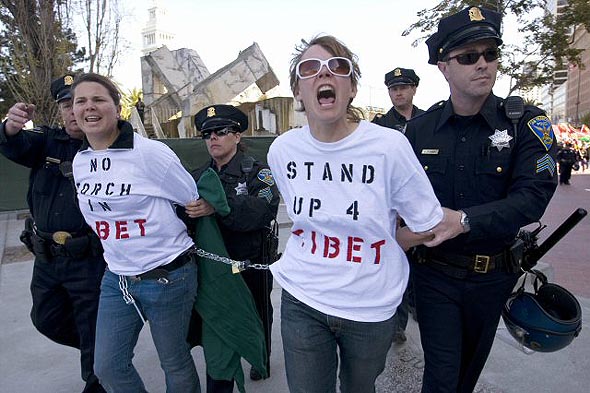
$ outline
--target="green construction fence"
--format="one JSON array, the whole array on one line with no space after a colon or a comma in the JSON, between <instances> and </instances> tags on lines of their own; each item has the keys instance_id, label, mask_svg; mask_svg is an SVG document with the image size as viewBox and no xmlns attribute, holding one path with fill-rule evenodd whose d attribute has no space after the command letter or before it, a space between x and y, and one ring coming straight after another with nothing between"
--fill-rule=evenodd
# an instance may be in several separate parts
<instances>
[{"instance_id":1,"label":"green construction fence","mask_svg":"<svg viewBox=\"0 0 590 393\"><path fill-rule=\"evenodd\" d=\"M26 195L28 187L29 169L14 163L0 154L0 212L29 209L26 202ZM207 162L209 158L204 141L200 139L164 139L160 141L170 146L180 158L184 166L190 171L198 168ZM246 148L246 154L250 155L261 161L266 162L266 156L270 145L275 137L243 137L241 142Z\"/></svg>"}]
</instances>

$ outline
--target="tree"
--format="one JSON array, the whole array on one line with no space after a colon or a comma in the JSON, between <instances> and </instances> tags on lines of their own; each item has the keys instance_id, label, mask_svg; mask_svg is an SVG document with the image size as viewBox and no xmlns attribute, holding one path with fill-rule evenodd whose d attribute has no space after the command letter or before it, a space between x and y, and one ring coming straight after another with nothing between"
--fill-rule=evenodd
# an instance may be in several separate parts
<instances>
[{"instance_id":1,"label":"tree","mask_svg":"<svg viewBox=\"0 0 590 393\"><path fill-rule=\"evenodd\" d=\"M505 15L510 14L516 17L519 33L522 37L518 44L506 44L502 46L501 61L499 68L500 73L509 76L512 81L510 93L519 89L543 86L552 83L554 71L565 69L567 62L583 67L580 55L582 50L570 47L571 42L570 35L572 28L577 25L583 25L590 32L590 2L586 0L568 0L568 6L560 10L560 15L556 16L546 9L546 0L512 0L504 1L479 1L481 7L495 10ZM415 40L412 45L416 46L435 31L441 18L475 4L471 1L452 0L450 1L441 1L432 8L422 10L417 13L419 20L407 28L401 35L406 36L418 30L422 36Z\"/></svg>"},{"instance_id":2,"label":"tree","mask_svg":"<svg viewBox=\"0 0 590 393\"><path fill-rule=\"evenodd\" d=\"M111 77L114 68L121 54L121 47L120 27L123 17L119 5L118 0L77 0L77 6L84 21L85 37L86 46L84 48L87 56L88 64L88 72L93 72L102 74Z\"/></svg>"},{"instance_id":3,"label":"tree","mask_svg":"<svg viewBox=\"0 0 590 393\"><path fill-rule=\"evenodd\" d=\"M75 36L68 27L62 24L62 14L64 1L44 1L0 0L0 25L6 28L0 32L0 85L4 88L1 93L4 112L17 100L36 104L37 108L35 121L40 121L47 124L53 124L56 118L57 108L49 93L49 87L53 78L71 68L76 58L76 45Z\"/></svg>"},{"instance_id":4,"label":"tree","mask_svg":"<svg viewBox=\"0 0 590 393\"><path fill-rule=\"evenodd\" d=\"M132 109L138 101L139 98L143 99L143 94L141 90L136 88L127 91L127 93L122 94L121 101L121 118L125 120L129 120L131 116Z\"/></svg>"},{"instance_id":5,"label":"tree","mask_svg":"<svg viewBox=\"0 0 590 393\"><path fill-rule=\"evenodd\" d=\"M35 122L45 124L55 124L57 117L57 107L49 93L49 86L53 79L68 72L81 71L81 67L87 64L86 71L100 73L110 76L121 51L121 40L118 30L123 18L117 0L0 0L0 71L0 116L5 114L10 106L19 101L35 103L37 107ZM78 50L77 31L84 30L87 43Z\"/></svg>"}]
</instances>

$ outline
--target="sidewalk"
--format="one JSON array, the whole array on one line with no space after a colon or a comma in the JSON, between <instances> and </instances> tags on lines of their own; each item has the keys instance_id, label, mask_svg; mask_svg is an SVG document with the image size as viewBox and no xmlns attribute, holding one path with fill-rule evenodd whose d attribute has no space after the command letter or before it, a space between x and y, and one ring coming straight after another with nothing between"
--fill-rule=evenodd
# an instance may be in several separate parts
<instances>
[{"instance_id":1,"label":"sidewalk","mask_svg":"<svg viewBox=\"0 0 590 393\"><path fill-rule=\"evenodd\" d=\"M3 263L0 268L0 392L13 393L69 393L82 391L83 384L79 376L78 351L51 342L34 329L29 318L31 303L29 286L33 263L30 259L23 262ZM547 354L539 353L527 354L522 351L501 324L491 355L476 389L477 393L540 393L547 392L574 393L586 391L590 381L590 358L587 354L590 349L589 323L584 322L581 334L570 346L558 352ZM419 392L423 362L417 324L410 319L407 331L408 341L402 345L393 345L390 350L385 371L377 380L377 393L410 393ZM280 329L280 288L275 286L272 297L275 313L271 362L272 368L271 378L258 382L246 381L247 392L274 393L287 393ZM147 328L142 331L138 344L134 362L150 392L164 392L164 378ZM16 218L16 213L0 214L0 256L7 249L19 247L18 237L23 226L23 221ZM205 375L202 351L199 347L192 350L204 391L204 379ZM289 234L289 223L283 208L279 216L281 231L281 250ZM585 317L590 315L590 300L579 297ZM248 372L250 366L244 365L244 371Z\"/></svg>"}]
</instances>

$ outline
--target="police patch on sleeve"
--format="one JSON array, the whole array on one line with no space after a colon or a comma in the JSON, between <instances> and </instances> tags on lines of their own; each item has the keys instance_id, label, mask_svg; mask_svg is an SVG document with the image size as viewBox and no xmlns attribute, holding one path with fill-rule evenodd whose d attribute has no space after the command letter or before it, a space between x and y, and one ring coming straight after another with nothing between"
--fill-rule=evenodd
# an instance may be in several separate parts
<instances>
[{"instance_id":1,"label":"police patch on sleeve","mask_svg":"<svg viewBox=\"0 0 590 393\"><path fill-rule=\"evenodd\" d=\"M536 166L536 173L539 173L545 170L549 171L552 176L554 175L556 167L556 164L552 157L549 154L545 154L545 155L538 160L537 159Z\"/></svg>"},{"instance_id":2,"label":"police patch on sleeve","mask_svg":"<svg viewBox=\"0 0 590 393\"><path fill-rule=\"evenodd\" d=\"M261 198L265 199L270 203L272 199L273 196L272 191L270 187L265 187L265 188L259 191L258 193L258 197Z\"/></svg>"},{"instance_id":3,"label":"police patch on sleeve","mask_svg":"<svg viewBox=\"0 0 590 393\"><path fill-rule=\"evenodd\" d=\"M551 123L549 119L545 116L537 116L527 122L528 127L541 142L545 147L547 151L551 148L554 140L554 135Z\"/></svg>"},{"instance_id":4,"label":"police patch on sleeve","mask_svg":"<svg viewBox=\"0 0 590 393\"><path fill-rule=\"evenodd\" d=\"M274 179L270 170L271 169L265 168L267 169L262 169L258 172L257 177L260 181L268 185L269 186L273 186L275 183Z\"/></svg>"}]
</instances>

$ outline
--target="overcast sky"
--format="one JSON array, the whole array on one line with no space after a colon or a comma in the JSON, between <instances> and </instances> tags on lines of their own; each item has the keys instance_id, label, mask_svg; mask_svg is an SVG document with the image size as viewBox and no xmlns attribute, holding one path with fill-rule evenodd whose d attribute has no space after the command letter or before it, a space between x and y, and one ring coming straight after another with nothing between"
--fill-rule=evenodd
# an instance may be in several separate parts
<instances>
[{"instance_id":1,"label":"overcast sky","mask_svg":"<svg viewBox=\"0 0 590 393\"><path fill-rule=\"evenodd\" d=\"M411 42L418 37L416 32L409 37L401 37L402 31L417 20L416 11L438 4L436 0L371 0L366 2L346 0L232 0L203 1L199 0L169 0L161 2L167 9L169 17L173 22L171 30L176 34L175 43L170 49L185 47L196 50L211 73L235 59L240 51L257 42L281 83L281 95L291 95L288 82L288 67L294 47L302 39L308 39L320 33L335 35L358 55L362 74L359 92L353 104L360 106L372 105L389 109L391 105L384 82L384 74L396 67L413 68L421 79L414 102L424 110L437 101L448 98L448 86L436 66L427 64L427 47L423 42L413 49ZM123 36L127 38L132 46L115 71L115 78L126 89L141 88L140 62L141 32L148 18L148 10L153 0L128 0L123 3L127 14L123 28ZM508 93L507 82L497 82L494 92L503 97Z\"/></svg>"}]
</instances>

